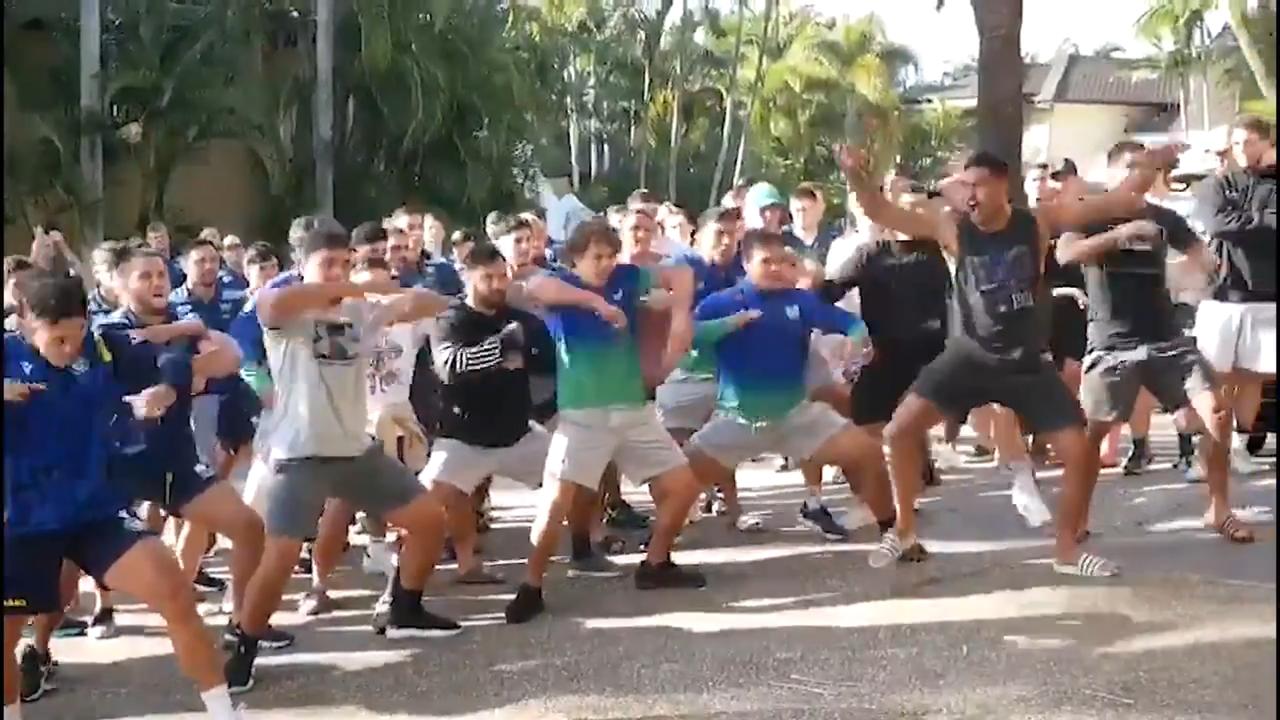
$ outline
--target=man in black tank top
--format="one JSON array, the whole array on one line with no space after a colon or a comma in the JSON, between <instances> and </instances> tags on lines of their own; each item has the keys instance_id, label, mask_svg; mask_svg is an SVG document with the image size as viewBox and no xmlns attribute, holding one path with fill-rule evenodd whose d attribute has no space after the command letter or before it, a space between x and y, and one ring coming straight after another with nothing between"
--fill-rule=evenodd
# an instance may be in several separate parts
<instances>
[{"instance_id":1,"label":"man in black tank top","mask_svg":"<svg viewBox=\"0 0 1280 720\"><path fill-rule=\"evenodd\" d=\"M1177 327L1167 281L1168 250L1182 252L1189 267L1206 278L1218 269L1218 260L1182 217L1170 209L1149 203L1136 211L1085 227L1078 233L1065 233L1059 240L1056 257L1065 266L1081 266L1091 301L1088 318L1088 340L1081 397L1088 423L1091 455L1096 461L1099 445L1112 427L1130 417L1140 391L1145 387L1166 409L1175 411L1179 429L1189 432L1197 426L1208 429L1200 445L1210 500L1204 522L1232 542L1252 542L1254 535L1231 514L1228 494L1231 415L1209 363L1191 338L1184 336ZM1123 173L1144 148L1141 144L1124 141L1112 148L1107 157L1110 168Z\"/></svg>"},{"instance_id":2,"label":"man in black tank top","mask_svg":"<svg viewBox=\"0 0 1280 720\"><path fill-rule=\"evenodd\" d=\"M1058 515L1054 570L1066 574L1105 576L1118 572L1113 563L1080 551L1078 535L1097 474L1089 457L1082 412L1045 355L1045 328L1038 305L1048 299L1042 269L1054 229L1078 227L1125 213L1137 205L1156 178L1155 167L1168 165L1169 150L1146 152L1127 180L1110 193L1044 205L1033 211L1011 207L1006 163L989 153L979 152L969 159L963 172L942 184L943 197L959 216L935 210L910 210L892 205L884 197L868 170L866 152L843 146L836 155L859 205L873 222L911 237L935 239L956 264L949 339L943 353L925 368L895 412L884 433L890 448L890 470L896 492L898 523L870 558L876 568L900 559L919 560L926 554L916 541L914 507L922 469L921 439L931 428L949 418L962 418L973 408L994 402L1016 412L1026 430L1046 438L1065 465L1064 490Z\"/></svg>"}]
</instances>

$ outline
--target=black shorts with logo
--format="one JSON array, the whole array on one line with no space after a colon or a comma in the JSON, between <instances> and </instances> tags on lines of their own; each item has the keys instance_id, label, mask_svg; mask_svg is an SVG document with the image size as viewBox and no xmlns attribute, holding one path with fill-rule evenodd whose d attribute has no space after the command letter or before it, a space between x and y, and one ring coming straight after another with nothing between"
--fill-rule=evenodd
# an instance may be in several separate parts
<instances>
[{"instance_id":1,"label":"black shorts with logo","mask_svg":"<svg viewBox=\"0 0 1280 720\"><path fill-rule=\"evenodd\" d=\"M862 426L888 423L898 405L920 374L943 350L944 344L940 342L932 346L900 347L887 344L876 344L871 362L861 370L851 394L851 418L854 424Z\"/></svg>"},{"instance_id":2,"label":"black shorts with logo","mask_svg":"<svg viewBox=\"0 0 1280 720\"><path fill-rule=\"evenodd\" d=\"M139 540L151 535L137 518L125 510L118 515L61 530L14 535L4 534L4 615L32 615L62 611L64 604L60 589L60 579L63 560L69 560L105 588L105 575Z\"/></svg>"},{"instance_id":3,"label":"black shorts with logo","mask_svg":"<svg viewBox=\"0 0 1280 720\"><path fill-rule=\"evenodd\" d=\"M910 391L933 404L948 418L962 422L971 410L992 403L1006 407L1017 415L1025 432L1034 434L1047 433L1084 425L1084 416L1079 404L1062 381L1051 360L1042 357L1037 362L1016 365L996 359L963 344L951 341L939 356L921 371Z\"/></svg>"}]
</instances>

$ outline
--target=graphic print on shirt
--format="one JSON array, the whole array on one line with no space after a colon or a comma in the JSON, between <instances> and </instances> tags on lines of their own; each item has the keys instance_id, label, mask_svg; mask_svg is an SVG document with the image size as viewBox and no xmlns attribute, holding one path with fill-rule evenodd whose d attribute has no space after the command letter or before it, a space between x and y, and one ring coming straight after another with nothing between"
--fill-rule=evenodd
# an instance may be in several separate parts
<instances>
[{"instance_id":1,"label":"graphic print on shirt","mask_svg":"<svg viewBox=\"0 0 1280 720\"><path fill-rule=\"evenodd\" d=\"M408 384L408 379L402 378L398 362L405 354L406 348L389 335L391 334L385 330L379 334L378 341L371 354L367 373L368 391L371 396L388 392L399 386Z\"/></svg>"},{"instance_id":2,"label":"graphic print on shirt","mask_svg":"<svg viewBox=\"0 0 1280 720\"><path fill-rule=\"evenodd\" d=\"M353 324L347 320L337 321L317 321L314 325L312 344L313 357L322 364L350 365L359 357L360 338Z\"/></svg>"},{"instance_id":3,"label":"graphic print on shirt","mask_svg":"<svg viewBox=\"0 0 1280 720\"><path fill-rule=\"evenodd\" d=\"M974 289L970 291L970 302L983 306L988 317L995 318L1033 306L1035 302L1035 286L1038 275L1031 252L1026 246L1015 246L1004 252L970 256L967 260L975 282Z\"/></svg>"}]
</instances>

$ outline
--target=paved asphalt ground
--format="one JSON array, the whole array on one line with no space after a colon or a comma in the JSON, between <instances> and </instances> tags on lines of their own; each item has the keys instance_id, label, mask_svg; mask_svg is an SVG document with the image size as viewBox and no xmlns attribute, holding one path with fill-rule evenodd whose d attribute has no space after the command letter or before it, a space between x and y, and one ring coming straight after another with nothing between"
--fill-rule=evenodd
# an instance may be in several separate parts
<instances>
[{"instance_id":1,"label":"paved asphalt ground","mask_svg":"<svg viewBox=\"0 0 1280 720\"><path fill-rule=\"evenodd\" d=\"M760 466L739 471L745 503L766 514L767 534L750 536L731 533L721 521L705 518L687 533L677 560L702 565L711 581L707 590L637 593L627 579L567 580L560 565L549 580L549 614L523 627L504 627L501 612L514 587L482 591L451 586L452 568L442 568L429 589L429 607L464 620L468 632L444 641L390 641L372 636L366 621L379 584L355 569L344 570L337 582L342 611L310 622L292 612L305 583L296 577L277 624L298 633L296 647L262 656L256 690L244 697L252 717L280 719L449 718L535 719L674 718L754 719L1095 718L1252 720L1276 716L1275 470L1236 481L1234 503L1261 521L1255 546L1231 546L1200 528L1204 486L1188 486L1167 467L1175 452L1169 427L1158 423L1154 446L1162 464L1138 479L1107 472L1094 501L1092 548L1120 562L1126 574L1108 582L1054 576L1046 563L1051 548L1047 532L1025 529L1009 503L1007 483L988 465L952 469L922 508L922 535L934 556L925 564L874 571L865 564L872 536L841 544L825 542L795 522L802 493L799 475ZM203 717L197 695L176 668L156 616L125 605L120 638L55 640L61 689L23 710L27 720ZM503 486L495 494L497 527L483 540L494 569L518 580L530 513L529 493ZM1056 494L1059 471L1041 471L1048 492ZM842 507L844 491L831 496Z\"/></svg>"}]
</instances>

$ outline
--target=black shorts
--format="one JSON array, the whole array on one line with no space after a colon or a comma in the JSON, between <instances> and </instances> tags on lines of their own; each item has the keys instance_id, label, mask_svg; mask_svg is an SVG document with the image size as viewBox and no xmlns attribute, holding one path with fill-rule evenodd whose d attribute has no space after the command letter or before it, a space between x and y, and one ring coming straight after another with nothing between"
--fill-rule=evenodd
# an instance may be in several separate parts
<instances>
[{"instance_id":1,"label":"black shorts","mask_svg":"<svg viewBox=\"0 0 1280 720\"><path fill-rule=\"evenodd\" d=\"M851 418L855 425L861 426L888 423L898 405L924 368L942 352L943 346L940 344L931 348L897 348L881 345L876 346L873 359L860 373L851 395Z\"/></svg>"},{"instance_id":2,"label":"black shorts","mask_svg":"<svg viewBox=\"0 0 1280 720\"><path fill-rule=\"evenodd\" d=\"M1006 407L1018 416L1026 433L1041 434L1084 425L1083 412L1051 363L1043 359L1032 366L1012 366L956 343L948 343L946 349L922 371L910 391L933 404L947 417L962 422L971 410L992 403Z\"/></svg>"},{"instance_id":3,"label":"black shorts","mask_svg":"<svg viewBox=\"0 0 1280 720\"><path fill-rule=\"evenodd\" d=\"M61 611L64 606L60 591L60 579L63 560L69 560L105 588L105 577L111 567L140 540L151 535L137 518L123 511L120 515L63 530L15 535L6 534L4 540L4 612L5 616L42 614Z\"/></svg>"},{"instance_id":4,"label":"black shorts","mask_svg":"<svg viewBox=\"0 0 1280 720\"><path fill-rule=\"evenodd\" d=\"M1052 312L1052 325L1050 337L1050 348L1056 367L1061 370L1066 360L1082 361L1086 351L1087 327L1087 312L1079 307L1075 299L1067 297L1058 297L1053 299Z\"/></svg>"},{"instance_id":5,"label":"black shorts","mask_svg":"<svg viewBox=\"0 0 1280 720\"><path fill-rule=\"evenodd\" d=\"M232 452L252 443L256 432L255 422L262 411L261 400L246 383L241 382L237 384L225 394L220 397L217 418L216 438L225 450Z\"/></svg>"}]
</instances>

